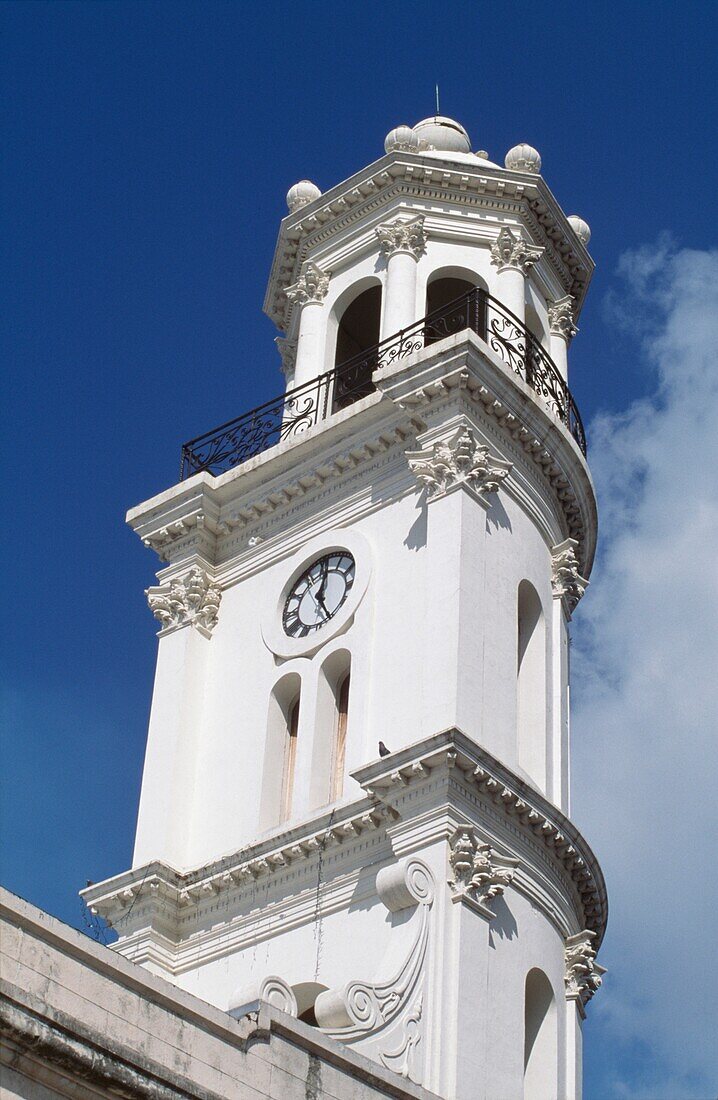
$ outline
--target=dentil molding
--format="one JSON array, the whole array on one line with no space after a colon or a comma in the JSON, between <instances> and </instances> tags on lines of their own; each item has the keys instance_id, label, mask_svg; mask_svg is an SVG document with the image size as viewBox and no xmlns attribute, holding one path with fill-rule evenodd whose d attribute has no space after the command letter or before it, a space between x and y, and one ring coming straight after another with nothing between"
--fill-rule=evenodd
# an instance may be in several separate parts
<instances>
[{"instance_id":1,"label":"dentil molding","mask_svg":"<svg viewBox=\"0 0 718 1100\"><path fill-rule=\"evenodd\" d=\"M327 295L330 277L330 273L323 271L313 261L309 261L304 264L300 278L292 285L286 288L285 294L292 303L302 306L311 303L322 303Z\"/></svg>"},{"instance_id":2,"label":"dentil molding","mask_svg":"<svg viewBox=\"0 0 718 1100\"><path fill-rule=\"evenodd\" d=\"M424 226L424 216L418 216L408 221L397 220L377 227L376 232L382 252L388 256L401 252L407 253L418 259L425 250L427 237Z\"/></svg>"},{"instance_id":3,"label":"dentil molding","mask_svg":"<svg viewBox=\"0 0 718 1100\"><path fill-rule=\"evenodd\" d=\"M596 952L593 943L597 933L590 930L584 930L576 935L568 937L565 942L565 983L567 999L575 1001L582 1016L585 1015L585 1007L602 983L602 977L607 970L595 961Z\"/></svg>"},{"instance_id":4,"label":"dentil molding","mask_svg":"<svg viewBox=\"0 0 718 1100\"><path fill-rule=\"evenodd\" d=\"M161 635L186 626L193 626L206 637L210 637L213 629L216 625L221 598L221 591L199 566L194 566L185 576L165 585L150 587L145 592L150 609L161 624Z\"/></svg>"},{"instance_id":5,"label":"dentil molding","mask_svg":"<svg viewBox=\"0 0 718 1100\"><path fill-rule=\"evenodd\" d=\"M579 331L574 322L574 315L575 299L569 294L549 304L548 309L548 315L551 334L562 337L568 343Z\"/></svg>"},{"instance_id":6,"label":"dentil molding","mask_svg":"<svg viewBox=\"0 0 718 1100\"><path fill-rule=\"evenodd\" d=\"M569 538L552 548L552 586L554 598L561 599L569 620L574 610L585 591L589 583L579 572L579 563L576 551L579 544L575 539Z\"/></svg>"},{"instance_id":7,"label":"dentil molding","mask_svg":"<svg viewBox=\"0 0 718 1100\"><path fill-rule=\"evenodd\" d=\"M507 269L520 271L523 275L527 275L530 267L540 259L544 252L544 247L531 244L516 236L508 227L504 227L499 234L491 249L491 261L497 268L498 273Z\"/></svg>"},{"instance_id":8,"label":"dentil molding","mask_svg":"<svg viewBox=\"0 0 718 1100\"><path fill-rule=\"evenodd\" d=\"M476 830L472 825L466 823L457 826L449 840L449 860L452 876L449 881L454 901L466 900L473 903L489 920L496 916L486 903L501 896L512 881L519 865L519 859L499 854L491 845L479 841Z\"/></svg>"},{"instance_id":9,"label":"dentil molding","mask_svg":"<svg viewBox=\"0 0 718 1100\"><path fill-rule=\"evenodd\" d=\"M463 425L450 439L437 441L429 448L413 452L406 452L409 465L422 488L426 488L428 500L436 499L455 489L463 487L468 488L483 506L488 506L487 495L497 491L512 469L512 464L491 456L487 446L478 444L472 430Z\"/></svg>"}]
</instances>

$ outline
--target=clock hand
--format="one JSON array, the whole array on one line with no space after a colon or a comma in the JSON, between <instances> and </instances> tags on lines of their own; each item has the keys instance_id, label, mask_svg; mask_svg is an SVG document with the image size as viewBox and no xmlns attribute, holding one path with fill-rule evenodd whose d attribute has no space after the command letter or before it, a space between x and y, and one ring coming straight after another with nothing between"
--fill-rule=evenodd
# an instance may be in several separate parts
<instances>
[{"instance_id":1,"label":"clock hand","mask_svg":"<svg viewBox=\"0 0 718 1100\"><path fill-rule=\"evenodd\" d=\"M316 602L323 610L326 616L329 617L329 613L324 600L324 593L325 593L328 580L328 561L323 564L323 573L322 578L316 597Z\"/></svg>"}]
</instances>

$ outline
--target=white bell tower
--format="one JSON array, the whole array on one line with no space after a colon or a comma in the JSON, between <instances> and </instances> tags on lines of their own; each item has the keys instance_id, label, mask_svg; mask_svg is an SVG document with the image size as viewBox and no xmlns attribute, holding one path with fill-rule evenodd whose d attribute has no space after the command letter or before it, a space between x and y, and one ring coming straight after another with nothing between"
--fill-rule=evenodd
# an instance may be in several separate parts
<instances>
[{"instance_id":1,"label":"white bell tower","mask_svg":"<svg viewBox=\"0 0 718 1100\"><path fill-rule=\"evenodd\" d=\"M286 390L280 397L184 445L181 482L129 512L128 523L165 564L147 598L161 628L133 869L82 892L89 905L117 929L117 951L236 1016L263 998L447 1100L508 1097L573 1100L581 1094L581 1030L586 1004L602 981L595 955L606 927L607 903L601 868L569 816L568 634L570 618L588 582L596 540L596 508L580 417L569 391L567 352L592 272L586 222L563 213L541 175L541 157L527 144L511 148L502 167L474 151L462 125L440 116L390 131L384 156L325 193L306 180L292 187L278 239L264 308L277 325Z\"/></svg>"}]
</instances>

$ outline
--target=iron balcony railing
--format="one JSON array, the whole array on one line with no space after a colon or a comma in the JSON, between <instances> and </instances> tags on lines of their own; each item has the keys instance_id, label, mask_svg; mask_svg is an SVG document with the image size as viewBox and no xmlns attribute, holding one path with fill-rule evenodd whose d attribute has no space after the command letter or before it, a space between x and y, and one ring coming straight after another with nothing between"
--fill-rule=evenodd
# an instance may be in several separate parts
<instances>
[{"instance_id":1,"label":"iron balcony railing","mask_svg":"<svg viewBox=\"0 0 718 1100\"><path fill-rule=\"evenodd\" d=\"M203 470L217 475L238 465L273 445L303 432L336 411L373 392L372 373L378 369L404 359L436 341L470 328L518 375L523 379L568 428L585 455L586 439L579 411L567 385L550 357L537 339L503 304L479 288L475 289L435 310L411 326L346 361L308 383L290 391L184 444L182 448L181 480Z\"/></svg>"}]
</instances>

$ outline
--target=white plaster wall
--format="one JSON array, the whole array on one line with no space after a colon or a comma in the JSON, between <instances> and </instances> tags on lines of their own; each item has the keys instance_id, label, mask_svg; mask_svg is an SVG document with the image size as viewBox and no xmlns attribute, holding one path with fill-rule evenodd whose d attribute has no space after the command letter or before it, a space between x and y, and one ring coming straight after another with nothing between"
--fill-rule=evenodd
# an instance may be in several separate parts
<instances>
[{"instance_id":1,"label":"white plaster wall","mask_svg":"<svg viewBox=\"0 0 718 1100\"><path fill-rule=\"evenodd\" d=\"M375 498L370 473L363 491L367 511L347 528L361 532L371 548L373 570L368 589L346 631L310 655L283 660L269 650L261 635L261 620L276 604L294 559L282 558L224 590L218 624L210 640L187 628L162 638L134 865L160 857L179 869L197 866L254 840L271 814L259 812L265 776L270 697L277 682L292 672L302 681L293 818L302 819L324 802L317 774L319 757L329 743L331 719L319 693L320 669L332 652L347 650L352 671L346 764L346 773L378 756L379 739L395 750L454 724L522 775L517 752L517 591L522 579L532 583L543 605L546 655L545 711L537 722L544 733L548 775L529 777L556 801L561 792L551 776L564 774L561 719L553 720L552 706L565 713L566 675L552 675L555 648L550 555L546 540L522 505L503 489L486 512L468 492L458 491L428 504L413 482L402 454L395 484L384 500ZM348 777L345 797L358 796L360 788ZM327 539L338 539L327 516Z\"/></svg>"}]
</instances>

